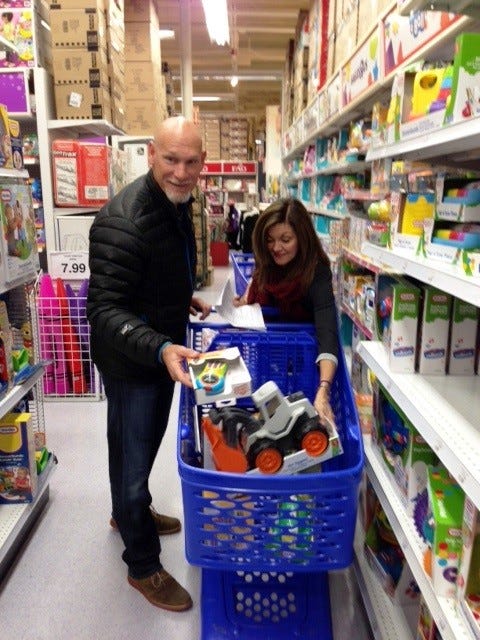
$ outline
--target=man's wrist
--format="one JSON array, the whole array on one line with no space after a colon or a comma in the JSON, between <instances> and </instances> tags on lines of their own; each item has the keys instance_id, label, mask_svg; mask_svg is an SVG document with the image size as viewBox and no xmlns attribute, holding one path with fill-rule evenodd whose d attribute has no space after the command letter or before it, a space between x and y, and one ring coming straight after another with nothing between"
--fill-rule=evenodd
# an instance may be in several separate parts
<instances>
[{"instance_id":1,"label":"man's wrist","mask_svg":"<svg viewBox=\"0 0 480 640\"><path fill-rule=\"evenodd\" d=\"M171 341L166 341L168 342L164 342L159 348L158 353L158 362L161 364L163 364L163 352L165 348L173 344Z\"/></svg>"}]
</instances>

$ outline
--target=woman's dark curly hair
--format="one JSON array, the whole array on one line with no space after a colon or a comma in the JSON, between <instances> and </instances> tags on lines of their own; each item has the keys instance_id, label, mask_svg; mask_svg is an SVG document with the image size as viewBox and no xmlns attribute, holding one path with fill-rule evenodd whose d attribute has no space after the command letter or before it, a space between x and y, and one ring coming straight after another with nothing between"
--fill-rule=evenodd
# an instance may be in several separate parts
<instances>
[{"instance_id":1,"label":"woman's dark curly hair","mask_svg":"<svg viewBox=\"0 0 480 640\"><path fill-rule=\"evenodd\" d=\"M256 266L256 277L260 288L272 280L285 279L298 279L302 291L306 291L311 283L318 263L330 265L329 259L323 248L313 225L312 219L306 208L299 200L292 198L282 198L271 204L265 211L261 213L255 225L252 236L252 243ZM275 224L286 223L291 226L298 239L298 250L295 258L285 266L279 267L273 260L267 244L270 230Z\"/></svg>"}]
</instances>

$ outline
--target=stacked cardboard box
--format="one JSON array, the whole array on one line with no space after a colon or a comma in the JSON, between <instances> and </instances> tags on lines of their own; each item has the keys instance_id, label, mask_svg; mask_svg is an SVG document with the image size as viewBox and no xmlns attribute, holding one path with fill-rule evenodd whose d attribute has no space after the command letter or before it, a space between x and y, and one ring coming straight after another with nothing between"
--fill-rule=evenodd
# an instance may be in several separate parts
<instances>
[{"instance_id":1,"label":"stacked cardboard box","mask_svg":"<svg viewBox=\"0 0 480 640\"><path fill-rule=\"evenodd\" d=\"M207 160L218 160L222 158L221 154L220 135L221 137L220 128L220 119L216 118L201 118L199 121L199 128L202 139L203 148L206 152Z\"/></svg>"},{"instance_id":2,"label":"stacked cardboard box","mask_svg":"<svg viewBox=\"0 0 480 640\"><path fill-rule=\"evenodd\" d=\"M127 98L126 103L126 113L125 132L130 135L152 135L158 123L167 118L167 111L165 87L165 81L162 72L160 41L158 35L159 23L158 18L153 0L130 0L125 7L125 85Z\"/></svg>"},{"instance_id":3,"label":"stacked cardboard box","mask_svg":"<svg viewBox=\"0 0 480 640\"><path fill-rule=\"evenodd\" d=\"M309 11L300 10L298 18L296 32L294 53L293 66L293 116L295 120L303 111L307 105L308 99L308 75L309 53L309 34L308 29Z\"/></svg>"},{"instance_id":4,"label":"stacked cardboard box","mask_svg":"<svg viewBox=\"0 0 480 640\"><path fill-rule=\"evenodd\" d=\"M112 112L113 95L122 100L123 88L117 74L112 78L112 70L118 68L123 46L123 8L120 0L62 0L59 2L50 4L50 21L52 37L52 61L57 118L66 119L100 118L110 121L114 120ZM118 53L114 53L113 42ZM112 66L112 55L116 56ZM122 124L121 118L116 124ZM114 112L118 111L117 104Z\"/></svg>"},{"instance_id":5,"label":"stacked cardboard box","mask_svg":"<svg viewBox=\"0 0 480 640\"><path fill-rule=\"evenodd\" d=\"M169 117L176 115L175 99L175 95L173 79L170 67L167 61L162 61L162 74L164 78L165 84L166 103L167 113Z\"/></svg>"},{"instance_id":6,"label":"stacked cardboard box","mask_svg":"<svg viewBox=\"0 0 480 640\"><path fill-rule=\"evenodd\" d=\"M221 158L235 160L247 160L249 157L249 123L248 118L222 118L220 125L220 134L221 144L220 148Z\"/></svg>"}]
</instances>

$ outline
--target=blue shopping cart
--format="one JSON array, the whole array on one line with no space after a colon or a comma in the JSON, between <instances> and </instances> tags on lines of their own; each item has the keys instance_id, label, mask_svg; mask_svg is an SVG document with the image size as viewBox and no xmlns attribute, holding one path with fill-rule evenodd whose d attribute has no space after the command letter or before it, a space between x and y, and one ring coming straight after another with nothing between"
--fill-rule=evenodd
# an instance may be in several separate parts
<instances>
[{"instance_id":1,"label":"blue shopping cart","mask_svg":"<svg viewBox=\"0 0 480 640\"><path fill-rule=\"evenodd\" d=\"M269 640L300 638L329 640L332 636L327 571L345 568L352 562L358 491L364 460L360 426L342 350L331 394L331 402L344 453L323 463L321 472L265 476L219 472L204 468L195 435L203 412L208 411L208 406L196 406L192 390L182 388L177 453L184 507L186 558L191 564L202 567L202 640L241 638ZM251 374L253 388L273 379L284 394L301 390L312 400L318 385L317 348L313 327L309 325L268 325L266 332L243 331L226 326L191 323L189 341L196 348L202 343L205 330L209 332L210 350L233 346L238 347Z\"/></svg>"}]
</instances>

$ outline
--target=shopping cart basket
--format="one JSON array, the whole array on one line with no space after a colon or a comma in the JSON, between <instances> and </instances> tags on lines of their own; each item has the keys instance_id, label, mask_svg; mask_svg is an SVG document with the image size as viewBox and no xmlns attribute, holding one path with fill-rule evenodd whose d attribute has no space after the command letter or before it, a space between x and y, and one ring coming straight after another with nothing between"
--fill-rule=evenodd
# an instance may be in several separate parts
<instances>
[{"instance_id":1,"label":"shopping cart basket","mask_svg":"<svg viewBox=\"0 0 480 640\"><path fill-rule=\"evenodd\" d=\"M242 296L246 290L255 266L255 262L253 254L245 253L239 253L231 252L230 255L234 276L236 294Z\"/></svg>"}]
</instances>

